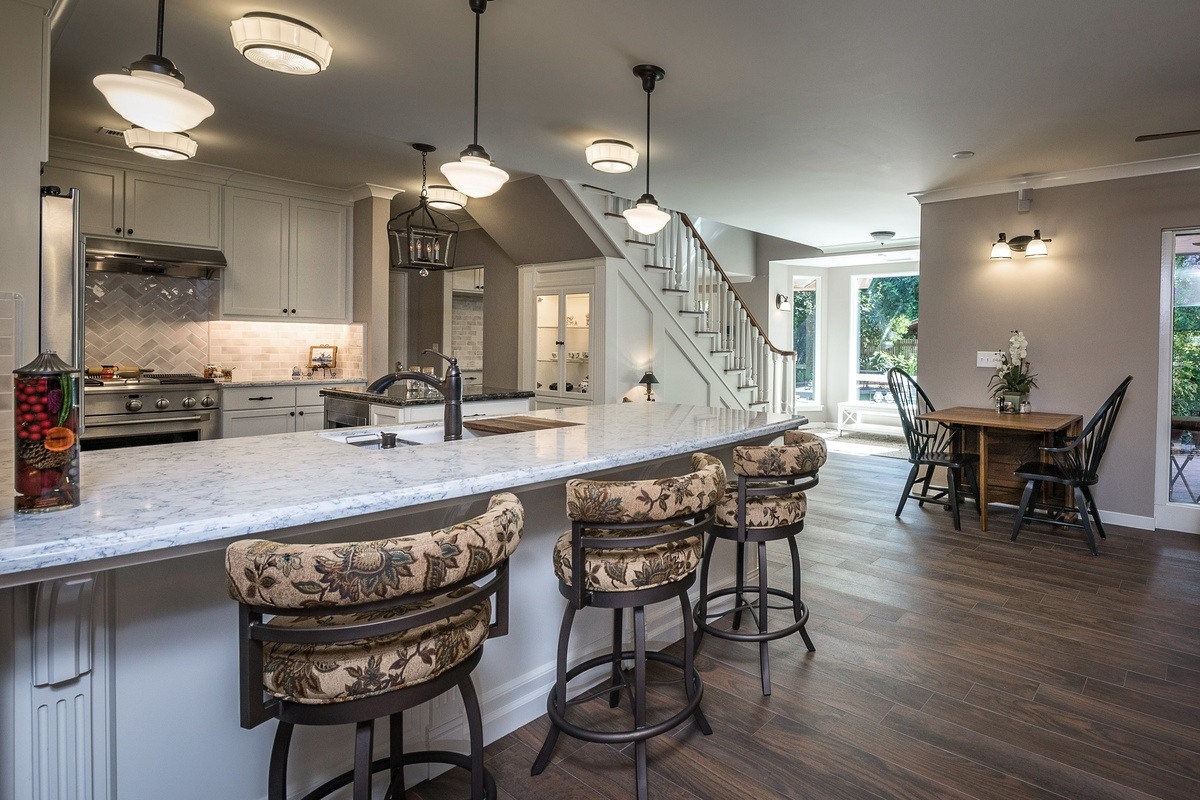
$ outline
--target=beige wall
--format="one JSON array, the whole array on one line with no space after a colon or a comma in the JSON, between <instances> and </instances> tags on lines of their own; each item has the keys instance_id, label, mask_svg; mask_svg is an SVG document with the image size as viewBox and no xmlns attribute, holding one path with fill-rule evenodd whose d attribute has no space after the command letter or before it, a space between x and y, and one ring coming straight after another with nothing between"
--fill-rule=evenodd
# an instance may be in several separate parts
<instances>
[{"instance_id":1,"label":"beige wall","mask_svg":"<svg viewBox=\"0 0 1200 800\"><path fill-rule=\"evenodd\" d=\"M1134 377L1110 445L1096 496L1102 510L1151 518L1154 512L1154 444L1157 400L1161 230L1200 225L1200 173L1186 172L1035 190L1031 213L1017 214L1015 193L927 204L922 207L920 379L937 406L986 405L989 369L974 367L976 350L1004 350L1010 329L1022 329L1029 341L1029 357L1040 384L1031 397L1035 410L1080 412L1087 418L1127 374ZM1028 260L1016 253L1011 262L990 261L988 251L998 232L1029 235L1035 227L1052 240L1049 258Z\"/></svg>"}]
</instances>

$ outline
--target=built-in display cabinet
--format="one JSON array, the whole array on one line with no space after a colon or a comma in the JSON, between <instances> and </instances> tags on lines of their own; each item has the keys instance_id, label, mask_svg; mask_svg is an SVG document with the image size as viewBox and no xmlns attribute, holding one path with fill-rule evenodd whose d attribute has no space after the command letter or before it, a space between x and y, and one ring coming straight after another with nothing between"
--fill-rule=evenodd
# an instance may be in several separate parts
<instances>
[{"instance_id":1,"label":"built-in display cabinet","mask_svg":"<svg viewBox=\"0 0 1200 800\"><path fill-rule=\"evenodd\" d=\"M80 190L81 231L87 235L215 248L221 247L221 185L212 182L56 158L45 164L41 185L56 185L65 192L72 187Z\"/></svg>"},{"instance_id":2,"label":"built-in display cabinet","mask_svg":"<svg viewBox=\"0 0 1200 800\"><path fill-rule=\"evenodd\" d=\"M595 262L586 261L561 264L533 265L521 268L522 307L521 320L521 369L523 388L535 391L537 408L590 404L597 395L603 398L602 385L603 344L602 317L596 303Z\"/></svg>"},{"instance_id":3,"label":"built-in display cabinet","mask_svg":"<svg viewBox=\"0 0 1200 800\"><path fill-rule=\"evenodd\" d=\"M349 316L348 241L349 208L344 205L231 187L225 191L225 224L224 249L229 265L222 280L222 317L314 321L347 321Z\"/></svg>"}]
</instances>

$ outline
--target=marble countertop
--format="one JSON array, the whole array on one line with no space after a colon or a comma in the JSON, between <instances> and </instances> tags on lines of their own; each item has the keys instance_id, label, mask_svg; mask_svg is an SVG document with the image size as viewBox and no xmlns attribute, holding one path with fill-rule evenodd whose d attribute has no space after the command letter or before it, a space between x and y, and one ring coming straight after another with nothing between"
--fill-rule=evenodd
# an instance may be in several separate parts
<instances>
[{"instance_id":1,"label":"marble countertop","mask_svg":"<svg viewBox=\"0 0 1200 800\"><path fill-rule=\"evenodd\" d=\"M490 492L517 489L628 465L780 434L805 422L804 418L758 411L705 408L664 403L631 403L542 410L531 415L582 423L575 426L386 450L365 450L307 432L86 452L81 455L82 504L77 508L39 513L14 514L11 503L0 511L0 586L25 584L46 577L156 560L221 547L233 539Z\"/></svg>"},{"instance_id":2,"label":"marble countertop","mask_svg":"<svg viewBox=\"0 0 1200 800\"><path fill-rule=\"evenodd\" d=\"M396 406L407 406L437 404L444 403L441 395L434 392L429 396L421 397L407 397L408 384L394 384L382 395L355 390L337 389L322 391L323 396L339 397L355 400L366 400L374 404ZM464 387L463 398L464 402L490 400L520 399L533 397L535 393L527 390L513 390L468 384Z\"/></svg>"},{"instance_id":3,"label":"marble countertop","mask_svg":"<svg viewBox=\"0 0 1200 800\"><path fill-rule=\"evenodd\" d=\"M309 386L313 385L328 386L355 384L367 384L366 379L362 377L326 378L313 377L296 379L285 378L277 380L235 380L223 382L221 386L229 388L246 387L295 386Z\"/></svg>"}]
</instances>

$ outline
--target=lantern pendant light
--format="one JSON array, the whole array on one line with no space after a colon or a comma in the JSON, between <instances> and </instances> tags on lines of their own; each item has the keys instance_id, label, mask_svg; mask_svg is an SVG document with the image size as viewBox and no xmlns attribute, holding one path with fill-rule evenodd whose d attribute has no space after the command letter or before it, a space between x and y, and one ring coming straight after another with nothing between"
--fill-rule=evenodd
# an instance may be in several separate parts
<instances>
[{"instance_id":1,"label":"lantern pendant light","mask_svg":"<svg viewBox=\"0 0 1200 800\"><path fill-rule=\"evenodd\" d=\"M509 177L508 173L494 166L488 153L478 143L479 77L480 21L489 0L467 0L475 16L474 101L473 141L460 154L460 160L442 165L441 171L454 188L471 198L480 198L490 196L500 189Z\"/></svg>"},{"instance_id":2,"label":"lantern pendant light","mask_svg":"<svg viewBox=\"0 0 1200 800\"><path fill-rule=\"evenodd\" d=\"M214 113L214 107L207 99L184 88L184 77L170 60L162 56L165 0L159 0L156 47L155 55L147 54L134 63L122 74L103 74L94 78L93 83L114 110L132 124L150 131L163 133L180 132L193 128Z\"/></svg>"},{"instance_id":3,"label":"lantern pendant light","mask_svg":"<svg viewBox=\"0 0 1200 800\"><path fill-rule=\"evenodd\" d=\"M657 81L665 78L665 70L653 65L644 64L633 67L633 73L640 79L647 96L646 173L646 191L637 201L635 206L622 212L628 223L634 230L643 235L651 235L662 230L670 219L670 214L661 210L655 198L650 192L650 98Z\"/></svg>"},{"instance_id":4,"label":"lantern pendant light","mask_svg":"<svg viewBox=\"0 0 1200 800\"><path fill-rule=\"evenodd\" d=\"M460 226L444 213L438 211L431 200L427 185L427 155L437 149L430 144L415 143L411 146L421 154L422 176L421 190L417 205L391 219L388 224L388 232L393 244L392 251L394 258L393 268L416 269L423 278L436 270L453 269L455 252Z\"/></svg>"}]
</instances>

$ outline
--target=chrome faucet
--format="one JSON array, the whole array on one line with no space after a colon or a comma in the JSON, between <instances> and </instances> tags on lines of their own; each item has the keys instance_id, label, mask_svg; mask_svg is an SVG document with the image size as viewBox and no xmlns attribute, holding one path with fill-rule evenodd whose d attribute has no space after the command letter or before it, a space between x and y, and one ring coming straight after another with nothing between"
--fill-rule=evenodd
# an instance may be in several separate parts
<instances>
[{"instance_id":1,"label":"chrome faucet","mask_svg":"<svg viewBox=\"0 0 1200 800\"><path fill-rule=\"evenodd\" d=\"M430 349L424 349L421 354L433 354L447 361L449 365L442 379L418 371L402 370L384 376L371 383L365 391L380 395L396 382L412 380L419 381L427 384L440 392L444 399L444 441L456 441L462 439L462 418L463 384L462 375L456 358L444 354Z\"/></svg>"}]
</instances>

